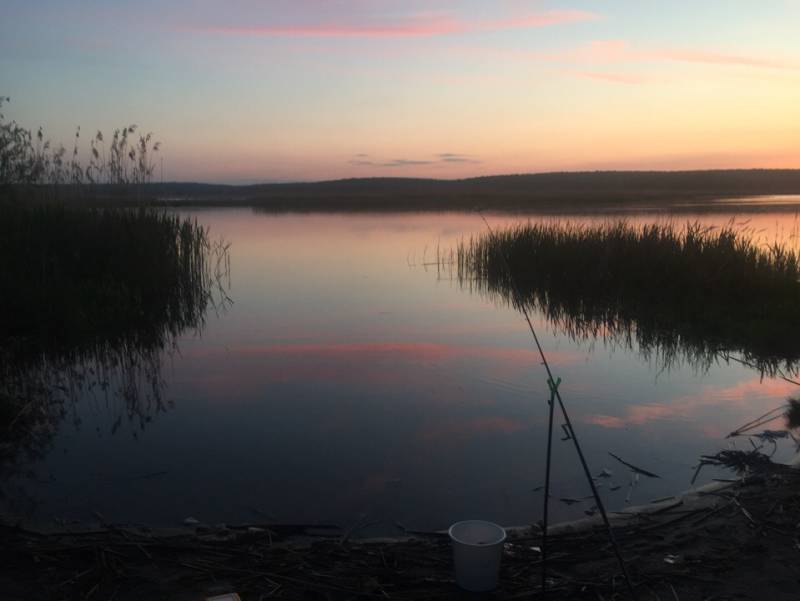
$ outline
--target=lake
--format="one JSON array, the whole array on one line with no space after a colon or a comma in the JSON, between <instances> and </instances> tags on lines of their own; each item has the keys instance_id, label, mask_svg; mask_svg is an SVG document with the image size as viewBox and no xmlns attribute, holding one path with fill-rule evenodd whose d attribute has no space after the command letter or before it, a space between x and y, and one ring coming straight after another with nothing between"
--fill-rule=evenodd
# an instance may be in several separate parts
<instances>
[{"instance_id":1,"label":"lake","mask_svg":"<svg viewBox=\"0 0 800 601\"><path fill-rule=\"evenodd\" d=\"M207 524L248 522L333 523L365 533L393 533L399 524L409 529L439 529L461 519L482 518L508 525L532 523L541 517L547 406L546 375L522 315L499 299L468 291L436 260L463 237L485 234L486 226L478 213L273 214L223 208L180 211L207 226L212 236L230 242L227 302L207 314L204 328L180 334L175 348L164 351L157 383L162 399L133 415L124 398L95 390L82 392L65 413L45 446L4 482L0 508L39 522L96 522L98 513L108 521L170 526L191 516ZM729 447L725 436L740 425L782 404L798 387L734 362L719 361L707 368L679 358L667 365L658 357L614 340L569 338L538 314L532 316L593 472L610 471L612 477L598 478L610 510L663 497L688 489L699 457ZM734 221L760 242L797 244L796 205L781 198L781 207L759 212L734 206L708 214L690 208L671 219L719 225ZM553 497L579 500L590 494L571 443L565 440L557 417ZM554 520L582 517L593 504L554 502L550 507ZM660 476L631 484L631 474L609 452ZM555 216L488 215L492 227ZM656 213L625 213L632 223L669 219ZM586 222L619 217L609 211L597 217L571 213L566 220ZM696 484L731 475L704 468ZM779 445L779 458L792 455L789 442ZM737 448L751 448L747 439L736 439Z\"/></svg>"}]
</instances>

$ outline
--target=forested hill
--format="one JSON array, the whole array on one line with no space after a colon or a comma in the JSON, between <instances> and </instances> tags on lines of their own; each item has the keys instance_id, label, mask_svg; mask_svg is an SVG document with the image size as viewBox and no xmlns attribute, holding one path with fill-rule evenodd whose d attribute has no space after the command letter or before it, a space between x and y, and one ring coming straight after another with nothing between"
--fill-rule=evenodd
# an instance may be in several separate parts
<instances>
[{"instance_id":1,"label":"forested hill","mask_svg":"<svg viewBox=\"0 0 800 601\"><path fill-rule=\"evenodd\" d=\"M89 197L101 202L145 200L159 204L228 205L251 206L274 210L352 210L499 209L554 209L571 206L585 208L618 205L668 206L683 203L762 195L800 195L800 170L753 170L556 172L552 173L489 176L456 180L405 178L373 178L347 179L308 183L279 183L242 186L192 183L149 184L137 187L95 186Z\"/></svg>"}]
</instances>

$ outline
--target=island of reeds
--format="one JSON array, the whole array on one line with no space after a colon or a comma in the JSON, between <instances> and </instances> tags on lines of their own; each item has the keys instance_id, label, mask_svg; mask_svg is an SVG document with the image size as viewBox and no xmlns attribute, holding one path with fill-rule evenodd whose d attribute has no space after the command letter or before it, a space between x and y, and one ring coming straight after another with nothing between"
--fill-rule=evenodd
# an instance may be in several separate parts
<instances>
[{"instance_id":1,"label":"island of reeds","mask_svg":"<svg viewBox=\"0 0 800 601\"><path fill-rule=\"evenodd\" d=\"M655 355L667 366L682 357L696 365L707 366L717 359L736 359L767 373L795 373L800 357L800 256L781 244L765 246L753 242L747 233L732 227L712 228L690 223L681 228L673 224L634 225L621 221L593 225L580 225L566 222L528 223L462 241L454 253L458 280L464 288L487 293L508 303L542 312L560 333L579 339L599 337L638 348L649 357Z\"/></svg>"}]
</instances>

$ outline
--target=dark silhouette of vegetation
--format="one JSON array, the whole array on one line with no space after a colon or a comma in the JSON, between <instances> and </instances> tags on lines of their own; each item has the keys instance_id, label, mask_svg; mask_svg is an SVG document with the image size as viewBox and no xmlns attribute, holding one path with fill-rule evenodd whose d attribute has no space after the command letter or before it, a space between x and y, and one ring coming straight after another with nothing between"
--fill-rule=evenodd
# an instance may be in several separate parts
<instances>
[{"instance_id":1,"label":"dark silhouette of vegetation","mask_svg":"<svg viewBox=\"0 0 800 601\"><path fill-rule=\"evenodd\" d=\"M178 335L202 328L207 311L227 302L223 279L227 270L227 247L211 241L207 231L197 223L153 209L78 209L52 204L31 206L0 205L0 312L0 499L3 495L3 484L49 450L52 438L62 422L70 417L77 428L81 424L76 402L90 397L100 401L112 417L111 434L128 425L134 436L170 404L163 397L162 363L176 348Z\"/></svg>"},{"instance_id":2,"label":"dark silhouette of vegetation","mask_svg":"<svg viewBox=\"0 0 800 601\"><path fill-rule=\"evenodd\" d=\"M21 185L141 184L150 183L155 167L151 157L160 150L160 142L154 142L152 133L140 134L136 140L137 125L128 125L114 131L107 150L103 132L98 131L90 141L88 166L83 167L80 156L80 126L76 129L73 147L68 157L67 149L62 145L54 147L49 139L45 139L43 129L39 128L35 134L14 121L7 122L0 112L0 186ZM10 98L0 97L0 111Z\"/></svg>"},{"instance_id":3,"label":"dark silhouette of vegetation","mask_svg":"<svg viewBox=\"0 0 800 601\"><path fill-rule=\"evenodd\" d=\"M786 427L789 429L796 429L800 428L800 399L790 398L787 401L787 408L785 413L786 423Z\"/></svg>"},{"instance_id":4,"label":"dark silhouette of vegetation","mask_svg":"<svg viewBox=\"0 0 800 601\"><path fill-rule=\"evenodd\" d=\"M223 279L228 269L227 246L211 240L208 231L195 221L151 207L92 209L68 200L95 195L100 186L121 187L147 185L154 170L150 155L159 149L149 133L134 140L135 125L115 131L106 150L101 132L91 140L88 167L81 166L78 147L79 129L70 159L63 147L53 149L40 130L35 134L0 117L0 273L0 429L0 488L29 461L45 453L57 427L68 416L78 400L89 395L102 398L118 412L112 433L128 421L140 429L167 405L162 397L161 360L175 349L177 339L183 332L201 329L208 309L228 302Z\"/></svg>"},{"instance_id":5,"label":"dark silhouette of vegetation","mask_svg":"<svg viewBox=\"0 0 800 601\"><path fill-rule=\"evenodd\" d=\"M30 346L65 352L95 346L97 337L111 344L123 341L139 346L159 345L164 337L161 326L166 326L170 335L199 324L208 304L209 254L214 250L207 231L195 222L154 209L112 210L82 210L60 205L32 206L0 205L0 268L5 276L0 281L0 340L25 348Z\"/></svg>"},{"instance_id":6,"label":"dark silhouette of vegetation","mask_svg":"<svg viewBox=\"0 0 800 601\"><path fill-rule=\"evenodd\" d=\"M713 203L717 199L757 195L782 194L800 194L800 170L722 170L711 171L657 172L653 171L573 172L494 176L452 180L393 178L352 179L318 183L274 184L234 187L226 193L237 202L271 210L473 210L477 208L508 211L577 211L615 206L680 209L687 203Z\"/></svg>"},{"instance_id":7,"label":"dark silhouette of vegetation","mask_svg":"<svg viewBox=\"0 0 800 601\"><path fill-rule=\"evenodd\" d=\"M592 226L559 223L522 225L463 241L455 251L458 281L465 287L514 304L513 286L516 282L527 305L544 313L557 330L576 339L599 338L637 348L647 356L656 356L667 366L682 357L703 368L731 353L765 373L794 372L800 358L800 257L778 243L768 247L755 246L745 234L730 227L709 228L691 224L682 229L669 225L631 226L624 221Z\"/></svg>"},{"instance_id":8,"label":"dark silhouette of vegetation","mask_svg":"<svg viewBox=\"0 0 800 601\"><path fill-rule=\"evenodd\" d=\"M263 184L242 186L192 183L150 183L145 189L148 202L173 206L249 206L269 212L302 211L413 211L472 210L479 208L496 211L576 212L623 207L627 209L684 211L709 210L731 210L731 205L716 200L765 195L785 195L800 194L800 170L725 170L719 171L667 172L580 172L498 176L453 180L401 178L366 178L307 183ZM99 186L98 202L117 203L126 201L121 189L111 186ZM766 205L740 204L736 210L763 210ZM784 203L775 203L770 209L789 210Z\"/></svg>"},{"instance_id":9,"label":"dark silhouette of vegetation","mask_svg":"<svg viewBox=\"0 0 800 601\"><path fill-rule=\"evenodd\" d=\"M0 200L13 199L26 202L64 200L97 199L107 196L130 198L133 194L138 201L144 197L143 187L151 182L155 166L153 158L160 148L160 142L154 141L152 133L137 134L138 128L135 124L127 125L114 131L107 147L104 134L99 130L89 141L88 162L84 167L80 145L81 131L79 126L76 130L71 151L62 145L54 146L39 127L35 134L14 121L6 121L3 112L3 104L9 101L9 97L0 97Z\"/></svg>"},{"instance_id":10,"label":"dark silhouette of vegetation","mask_svg":"<svg viewBox=\"0 0 800 601\"><path fill-rule=\"evenodd\" d=\"M141 430L155 415L169 407L163 398L162 360L176 348L176 340L181 333L202 328L207 311L227 301L223 279L227 268L227 247L211 241L207 231L195 222L153 209L77 209L55 204L27 206L0 204L0 313L0 482L5 481L28 462L46 452L52 435L80 398L89 395L102 400L115 415L111 433L128 423Z\"/></svg>"}]
</instances>

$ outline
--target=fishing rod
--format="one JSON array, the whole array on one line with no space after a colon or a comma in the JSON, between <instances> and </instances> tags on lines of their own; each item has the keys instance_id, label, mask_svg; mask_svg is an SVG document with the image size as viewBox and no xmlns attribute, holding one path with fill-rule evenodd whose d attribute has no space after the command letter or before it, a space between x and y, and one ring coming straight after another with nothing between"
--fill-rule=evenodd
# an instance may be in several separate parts
<instances>
[{"instance_id":1,"label":"fishing rod","mask_svg":"<svg viewBox=\"0 0 800 601\"><path fill-rule=\"evenodd\" d=\"M546 576L547 566L549 507L551 472L552 440L555 403L555 393L560 382L554 384L551 379L548 379L548 386L550 389L550 396L548 400L548 424L547 443L545 484L544 489L543 526L541 551L542 559L541 570L542 594L543 598L546 598L547 581Z\"/></svg>"},{"instance_id":2,"label":"fishing rod","mask_svg":"<svg viewBox=\"0 0 800 601\"><path fill-rule=\"evenodd\" d=\"M522 312L526 321L547 374L550 391L550 408L547 450L546 476L544 502L542 546L542 594L546 596L546 551L548 524L549 490L554 399L557 400L568 432L573 442L585 475L590 487L597 507L602 517L608 537L621 570L631 597L634 601L638 599L631 581L628 570L620 550L605 508L575 432L559 390L560 378L556 381L527 309L508 260L502 246L498 245L499 250L508 274L516 304ZM477 211L487 228L491 237L495 237L495 233L481 211Z\"/></svg>"}]
</instances>

